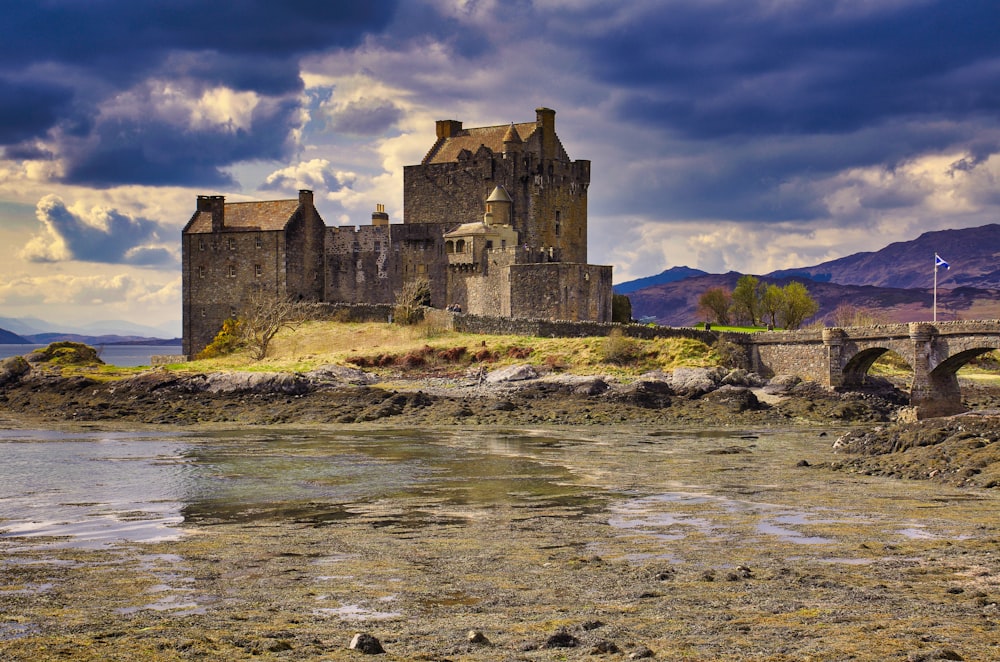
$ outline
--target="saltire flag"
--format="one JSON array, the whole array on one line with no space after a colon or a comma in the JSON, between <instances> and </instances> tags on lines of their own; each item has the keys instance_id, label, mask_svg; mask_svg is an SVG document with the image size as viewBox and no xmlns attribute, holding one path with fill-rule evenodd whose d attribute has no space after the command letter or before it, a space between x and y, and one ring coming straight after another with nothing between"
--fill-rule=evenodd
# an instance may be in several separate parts
<instances>
[{"instance_id":1,"label":"saltire flag","mask_svg":"<svg viewBox=\"0 0 1000 662\"><path fill-rule=\"evenodd\" d=\"M935 267L942 267L945 269L950 269L949 263L942 259L939 255L935 253Z\"/></svg>"}]
</instances>

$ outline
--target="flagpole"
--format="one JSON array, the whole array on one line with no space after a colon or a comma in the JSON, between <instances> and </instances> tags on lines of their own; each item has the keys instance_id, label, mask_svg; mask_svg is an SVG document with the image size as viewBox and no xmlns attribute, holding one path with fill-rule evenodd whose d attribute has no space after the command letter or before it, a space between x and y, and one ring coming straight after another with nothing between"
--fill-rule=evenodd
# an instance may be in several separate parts
<instances>
[{"instance_id":1,"label":"flagpole","mask_svg":"<svg viewBox=\"0 0 1000 662\"><path fill-rule=\"evenodd\" d=\"M933 322L936 323L937 294L938 268L938 258L935 253L934 276L933 303Z\"/></svg>"}]
</instances>

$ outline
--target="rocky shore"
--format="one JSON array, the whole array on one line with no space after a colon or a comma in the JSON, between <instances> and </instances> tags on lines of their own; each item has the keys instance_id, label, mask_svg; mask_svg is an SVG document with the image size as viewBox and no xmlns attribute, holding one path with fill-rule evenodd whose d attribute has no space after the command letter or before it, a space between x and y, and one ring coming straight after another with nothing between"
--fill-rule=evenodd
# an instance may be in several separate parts
<instances>
[{"instance_id":1,"label":"rocky shore","mask_svg":"<svg viewBox=\"0 0 1000 662\"><path fill-rule=\"evenodd\" d=\"M302 373L240 372L189 374L155 368L130 377L111 380L79 373L67 377L57 368L15 357L0 364L0 402L6 417L52 423L113 421L187 426L208 423L272 424L379 423L395 425L515 425L536 424L577 425L668 423L729 425L831 422L842 423L883 422L894 420L906 397L886 382L866 392L837 393L789 375L767 380L747 371L718 368L684 368L673 371L648 373L628 382L608 377L556 373L540 374L528 364L447 377L412 374L379 377L356 368L330 365Z\"/></svg>"}]
</instances>

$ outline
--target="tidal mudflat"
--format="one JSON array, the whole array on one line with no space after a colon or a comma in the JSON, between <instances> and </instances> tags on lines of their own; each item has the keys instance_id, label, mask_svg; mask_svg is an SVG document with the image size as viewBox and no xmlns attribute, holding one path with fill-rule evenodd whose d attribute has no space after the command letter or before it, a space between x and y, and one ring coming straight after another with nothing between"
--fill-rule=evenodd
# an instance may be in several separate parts
<instances>
[{"instance_id":1,"label":"tidal mudflat","mask_svg":"<svg viewBox=\"0 0 1000 662\"><path fill-rule=\"evenodd\" d=\"M828 470L839 428L753 428L721 430L625 427L380 429L328 426L162 432L5 432L0 441L7 462L0 475L0 658L16 660L198 659L357 660L362 654L347 647L359 631L377 637L391 660L539 660L600 659L743 660L1000 659L1000 525L996 492Z\"/></svg>"}]
</instances>

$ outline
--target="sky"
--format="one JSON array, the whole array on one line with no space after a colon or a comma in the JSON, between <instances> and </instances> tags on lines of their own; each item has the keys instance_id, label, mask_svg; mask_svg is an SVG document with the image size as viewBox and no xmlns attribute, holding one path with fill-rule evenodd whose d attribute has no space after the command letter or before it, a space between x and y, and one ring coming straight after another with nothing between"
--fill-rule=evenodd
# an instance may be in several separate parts
<instances>
[{"instance_id":1,"label":"sky","mask_svg":"<svg viewBox=\"0 0 1000 662\"><path fill-rule=\"evenodd\" d=\"M312 189L327 225L365 224L379 202L396 222L402 221L402 167L418 163L435 140L434 120L457 119L469 127L533 121L539 105L557 110L556 129L571 159L591 160L589 261L612 266L618 283L679 266L757 274L813 264L915 238L925 231L979 226L1000 221L1000 4L990 0L288 0L33 0L15 0L4 7L0 62L0 318L40 318L65 327L98 320L128 320L180 334L180 232L194 211L197 194L225 195L228 201L292 198L300 188Z\"/></svg>"}]
</instances>

